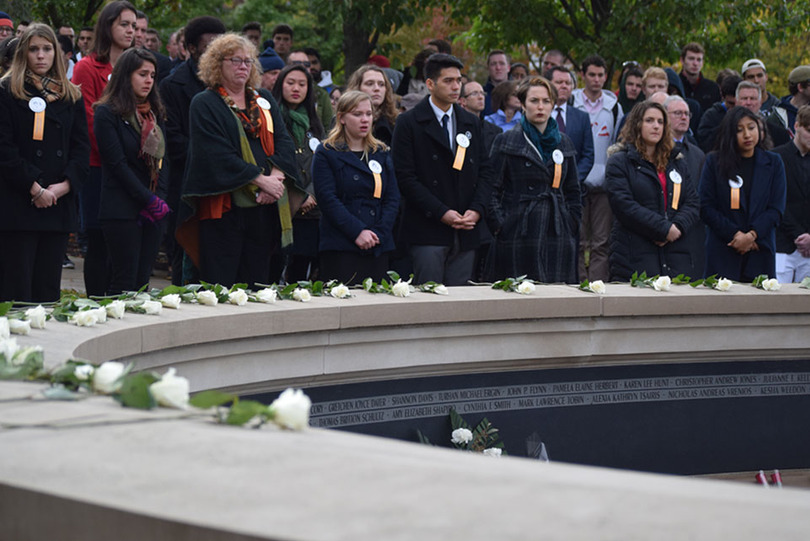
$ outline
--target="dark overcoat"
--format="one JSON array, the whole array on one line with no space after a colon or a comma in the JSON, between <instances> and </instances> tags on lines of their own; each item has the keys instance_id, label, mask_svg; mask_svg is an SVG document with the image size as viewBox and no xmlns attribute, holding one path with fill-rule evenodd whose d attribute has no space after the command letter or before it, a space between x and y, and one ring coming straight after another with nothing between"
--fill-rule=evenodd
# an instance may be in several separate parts
<instances>
[{"instance_id":1,"label":"dark overcoat","mask_svg":"<svg viewBox=\"0 0 810 541\"><path fill-rule=\"evenodd\" d=\"M53 231L66 232L75 231L78 226L77 194L89 171L89 154L90 150L84 104L81 98L74 103L63 99L48 104L46 108L43 137L41 141L33 141L34 114L29 108L29 101L14 98L4 84L0 89L0 231ZM60 182L66 178L70 180L71 190L54 205L48 208L40 209L31 204L30 188L36 180L44 187ZM35 88L25 87L33 95L37 95Z\"/></svg>"},{"instance_id":2,"label":"dark overcoat","mask_svg":"<svg viewBox=\"0 0 810 541\"><path fill-rule=\"evenodd\" d=\"M495 181L487 216L489 226L495 238L490 254L490 278L494 280L525 275L531 279L549 283L558 282L577 282L577 236L581 215L581 195L575 158L576 150L568 137L563 134L557 149L562 152L561 177L559 189L553 187L555 164L551 158L544 160L526 137L520 124L495 138L491 156Z\"/></svg>"},{"instance_id":3,"label":"dark overcoat","mask_svg":"<svg viewBox=\"0 0 810 541\"><path fill-rule=\"evenodd\" d=\"M153 194L165 200L168 186L168 159L163 161L155 192L150 191L150 178L147 163L138 156L141 146L141 136L129 121L116 114L106 105L99 105L95 110L94 126L102 164L102 178L99 220L135 220L141 210L145 208ZM165 125L160 120L158 124L165 134Z\"/></svg>"},{"instance_id":4,"label":"dark overcoat","mask_svg":"<svg viewBox=\"0 0 810 541\"><path fill-rule=\"evenodd\" d=\"M628 281L634 272L675 277L682 274L695 278L701 271L694 266L698 258L693 251L694 243L690 237L703 234L698 226L700 207L694 180L690 174L687 162L678 151L674 149L666 168L666 205L663 189L656 170L652 163L643 158L634 146L625 146L609 157L606 168L606 185L614 221L611 237L610 275L613 280ZM664 242L673 223L683 233L677 241L658 246L655 242ZM677 209L673 209L674 182L673 177L682 179Z\"/></svg>"},{"instance_id":5,"label":"dark overcoat","mask_svg":"<svg viewBox=\"0 0 810 541\"><path fill-rule=\"evenodd\" d=\"M784 212L786 203L786 185L785 168L779 155L756 147L750 199L746 198L745 189L740 189L740 208L732 211L730 203L731 191L728 179L720 178L716 152L708 154L702 173L699 190L701 207L701 217L708 227L706 237L706 276L715 274L734 280L750 281L763 273L775 278L775 263L776 229ZM732 248L727 246L737 231L747 232L752 230L756 231L759 250L740 255Z\"/></svg>"},{"instance_id":6,"label":"dark overcoat","mask_svg":"<svg viewBox=\"0 0 810 541\"><path fill-rule=\"evenodd\" d=\"M400 199L392 159L388 151L369 152L367 163L347 149L337 149L321 145L316 150L312 166L315 196L321 211L319 250L324 251L362 252L354 241L364 229L372 230L381 242L371 250L375 256L394 250L395 246L393 235L394 223L398 212ZM368 164L373 160L381 165L382 192L380 198L373 198L375 184L374 178Z\"/></svg>"},{"instance_id":7,"label":"dark overcoat","mask_svg":"<svg viewBox=\"0 0 810 541\"><path fill-rule=\"evenodd\" d=\"M480 245L480 226L470 230L456 230L440 222L443 215L451 209L463 214L468 210L475 210L484 217L491 190L491 168L481 132L480 120L456 104L453 107L457 134L466 134L470 141L460 172L452 168L455 152L451 148L447 135L439 123L426 97L413 108L399 116L394 131L392 146L393 162L404 205L401 225L403 242L414 245L452 246L457 232L461 251L473 250Z\"/></svg>"}]
</instances>

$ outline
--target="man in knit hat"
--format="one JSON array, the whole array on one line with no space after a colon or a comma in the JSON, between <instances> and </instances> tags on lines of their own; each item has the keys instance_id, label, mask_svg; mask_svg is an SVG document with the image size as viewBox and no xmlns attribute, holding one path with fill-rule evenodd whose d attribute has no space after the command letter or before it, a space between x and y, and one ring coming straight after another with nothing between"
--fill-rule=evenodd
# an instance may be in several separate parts
<instances>
[{"instance_id":1,"label":"man in knit hat","mask_svg":"<svg viewBox=\"0 0 810 541\"><path fill-rule=\"evenodd\" d=\"M14 27L13 21L7 13L0 11L0 41L1 41L13 35Z\"/></svg>"},{"instance_id":2,"label":"man in knit hat","mask_svg":"<svg viewBox=\"0 0 810 541\"><path fill-rule=\"evenodd\" d=\"M279 74L285 65L284 61L275 51L272 47L267 47L258 57L262 72L261 86L271 92Z\"/></svg>"}]
</instances>

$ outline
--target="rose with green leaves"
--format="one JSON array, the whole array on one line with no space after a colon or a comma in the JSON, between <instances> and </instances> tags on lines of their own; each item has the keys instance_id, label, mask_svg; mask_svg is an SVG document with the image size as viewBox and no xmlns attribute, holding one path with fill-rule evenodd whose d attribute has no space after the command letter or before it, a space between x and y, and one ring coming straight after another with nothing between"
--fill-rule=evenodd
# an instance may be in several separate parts
<instances>
[{"instance_id":1,"label":"rose with green leaves","mask_svg":"<svg viewBox=\"0 0 810 541\"><path fill-rule=\"evenodd\" d=\"M167 294L160 298L160 302L164 307L172 309L179 309L181 304L182 300L179 294L173 293L175 294Z\"/></svg>"},{"instance_id":2,"label":"rose with green leaves","mask_svg":"<svg viewBox=\"0 0 810 541\"><path fill-rule=\"evenodd\" d=\"M45 329L47 317L47 312L42 305L38 305L38 306L34 308L30 308L25 311L25 318L29 321L31 328L41 329Z\"/></svg>"},{"instance_id":3,"label":"rose with green leaves","mask_svg":"<svg viewBox=\"0 0 810 541\"><path fill-rule=\"evenodd\" d=\"M109 361L104 363L94 371L92 385L95 390L103 394L111 394L119 390L121 386L121 378L125 372L125 367L122 363L114 361Z\"/></svg>"},{"instance_id":4,"label":"rose with green leaves","mask_svg":"<svg viewBox=\"0 0 810 541\"><path fill-rule=\"evenodd\" d=\"M311 406L311 399L300 389L296 389L288 388L270 405L270 409L273 414L273 419L280 427L296 430L300 430L308 426Z\"/></svg>"},{"instance_id":5,"label":"rose with green leaves","mask_svg":"<svg viewBox=\"0 0 810 541\"><path fill-rule=\"evenodd\" d=\"M228 302L235 305L242 306L247 304L248 300L248 296L244 289L237 289L228 293Z\"/></svg>"},{"instance_id":6,"label":"rose with green leaves","mask_svg":"<svg viewBox=\"0 0 810 541\"><path fill-rule=\"evenodd\" d=\"M189 401L189 380L184 377L176 376L176 370L170 367L167 372L162 376L160 380L150 385L148 389L159 405L179 409L187 409Z\"/></svg>"}]
</instances>

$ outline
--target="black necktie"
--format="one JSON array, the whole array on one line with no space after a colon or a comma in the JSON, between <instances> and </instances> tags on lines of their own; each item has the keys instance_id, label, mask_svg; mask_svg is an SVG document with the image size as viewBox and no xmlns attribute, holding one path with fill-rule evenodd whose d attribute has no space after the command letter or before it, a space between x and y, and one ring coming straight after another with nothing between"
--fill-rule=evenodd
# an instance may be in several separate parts
<instances>
[{"instance_id":1,"label":"black necktie","mask_svg":"<svg viewBox=\"0 0 810 541\"><path fill-rule=\"evenodd\" d=\"M448 142L449 142L451 149L452 147L452 139L449 128L449 122L450 118L448 114L444 114L442 117L442 126L448 138Z\"/></svg>"},{"instance_id":2,"label":"black necktie","mask_svg":"<svg viewBox=\"0 0 810 541\"><path fill-rule=\"evenodd\" d=\"M557 114L555 119L558 125L558 128L561 133L565 133L566 129L561 107L557 107L556 110Z\"/></svg>"}]
</instances>

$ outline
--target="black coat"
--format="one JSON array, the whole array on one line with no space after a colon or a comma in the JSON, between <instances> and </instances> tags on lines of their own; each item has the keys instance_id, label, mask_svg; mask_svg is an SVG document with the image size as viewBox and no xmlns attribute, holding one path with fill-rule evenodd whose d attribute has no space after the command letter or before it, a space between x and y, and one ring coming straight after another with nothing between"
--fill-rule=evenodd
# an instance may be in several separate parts
<instances>
[{"instance_id":1,"label":"black coat","mask_svg":"<svg viewBox=\"0 0 810 541\"><path fill-rule=\"evenodd\" d=\"M426 97L412 109L398 116L392 143L393 158L397 181L404 200L402 220L402 240L409 244L418 245L453 246L456 230L440 222L443 215L451 209L463 214L468 210L476 210L484 218L491 191L492 172L481 131L480 120L454 103L453 107L457 134L466 134L471 141L460 172L452 168L455 154L451 148L446 134L439 123ZM480 245L479 226L471 230L458 230L461 251L473 250Z\"/></svg>"},{"instance_id":2,"label":"black coat","mask_svg":"<svg viewBox=\"0 0 810 541\"><path fill-rule=\"evenodd\" d=\"M106 105L99 105L95 110L94 127L102 163L102 181L99 220L135 220L142 209L147 206L153 194L165 200L168 183L167 159L163 163L154 194L150 189L149 169L146 162L138 156L141 146L141 136L127 120L116 114ZM159 121L160 128L165 134L165 125Z\"/></svg>"},{"instance_id":3,"label":"black coat","mask_svg":"<svg viewBox=\"0 0 810 541\"><path fill-rule=\"evenodd\" d=\"M799 235L810 232L810 154L802 156L795 143L790 142L786 144L773 149L773 152L780 155L785 166L787 193L786 205L783 219L776 233L776 251L782 253L792 253L796 248L794 241Z\"/></svg>"},{"instance_id":4,"label":"black coat","mask_svg":"<svg viewBox=\"0 0 810 541\"><path fill-rule=\"evenodd\" d=\"M577 153L572 141L563 133L557 149L563 153L560 186L553 189L555 165L550 156L546 162L527 140L520 124L496 137L491 155L495 180L488 217L488 225L495 234L495 242L490 253L491 279L495 280L524 275L531 279L549 283L558 282L577 282L577 234L581 217L581 194L575 157Z\"/></svg>"},{"instance_id":5,"label":"black coat","mask_svg":"<svg viewBox=\"0 0 810 541\"><path fill-rule=\"evenodd\" d=\"M682 274L692 277L698 276L702 270L695 267L696 257L691 248L695 244L689 240L692 235L702 235L702 228L697 227L700 205L696 190L696 183L690 174L687 162L678 151L674 149L666 168L666 207L661 183L654 165L644 159L633 146L626 146L609 156L606 168L606 184L614 222L611 234L611 253L610 257L611 279L627 281L634 272L646 272L647 276L668 275L672 277ZM670 228L674 224L683 234L677 241L660 246L654 243L665 241ZM673 208L673 175L682 178L677 210Z\"/></svg>"},{"instance_id":6,"label":"black coat","mask_svg":"<svg viewBox=\"0 0 810 541\"><path fill-rule=\"evenodd\" d=\"M717 102L709 108L704 111L701 117L697 133L696 138L701 149L706 153L710 152L714 147L717 134L720 124L728 110L724 102Z\"/></svg>"},{"instance_id":7,"label":"black coat","mask_svg":"<svg viewBox=\"0 0 810 541\"><path fill-rule=\"evenodd\" d=\"M45 110L43 141L34 141L32 137L34 113L30 110L28 100L20 100L13 97L5 86L0 89L0 230L11 231L75 231L78 226L77 194L89 172L89 144L84 104L81 98L74 103L65 100L61 100L48 104ZM44 187L60 182L65 178L70 180L71 190L53 206L41 210L31 204L30 188L36 180ZM34 94L35 89L26 87Z\"/></svg>"}]
</instances>

